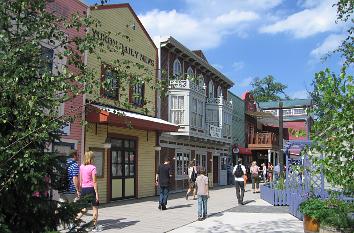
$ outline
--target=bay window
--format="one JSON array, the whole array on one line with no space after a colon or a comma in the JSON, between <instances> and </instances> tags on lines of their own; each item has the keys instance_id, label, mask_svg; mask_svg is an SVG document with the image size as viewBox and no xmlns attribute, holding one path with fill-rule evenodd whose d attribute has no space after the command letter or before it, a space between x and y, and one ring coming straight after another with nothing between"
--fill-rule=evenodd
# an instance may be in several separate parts
<instances>
[{"instance_id":1,"label":"bay window","mask_svg":"<svg viewBox=\"0 0 354 233\"><path fill-rule=\"evenodd\" d=\"M171 111L170 109L171 122L177 124L184 124L184 96L171 96Z\"/></svg>"}]
</instances>

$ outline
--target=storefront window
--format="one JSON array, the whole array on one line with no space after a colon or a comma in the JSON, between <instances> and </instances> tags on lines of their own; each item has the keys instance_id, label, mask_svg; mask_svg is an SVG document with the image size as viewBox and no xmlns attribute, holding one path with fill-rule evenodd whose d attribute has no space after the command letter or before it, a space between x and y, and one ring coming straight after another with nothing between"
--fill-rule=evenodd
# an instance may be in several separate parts
<instances>
[{"instance_id":1,"label":"storefront window","mask_svg":"<svg viewBox=\"0 0 354 233\"><path fill-rule=\"evenodd\" d=\"M186 152L177 152L176 155L176 175L178 176L182 176L188 174L188 169L190 158L190 154Z\"/></svg>"},{"instance_id":2,"label":"storefront window","mask_svg":"<svg viewBox=\"0 0 354 233\"><path fill-rule=\"evenodd\" d=\"M207 155L203 154L205 155L201 154L196 154L196 166L203 166L206 170L207 168Z\"/></svg>"}]
</instances>

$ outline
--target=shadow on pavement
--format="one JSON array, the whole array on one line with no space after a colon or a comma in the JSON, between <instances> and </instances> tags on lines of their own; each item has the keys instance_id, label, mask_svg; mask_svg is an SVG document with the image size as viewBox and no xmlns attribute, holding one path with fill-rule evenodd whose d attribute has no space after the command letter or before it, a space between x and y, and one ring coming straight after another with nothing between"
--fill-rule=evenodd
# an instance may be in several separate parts
<instances>
[{"instance_id":1,"label":"shadow on pavement","mask_svg":"<svg viewBox=\"0 0 354 233\"><path fill-rule=\"evenodd\" d=\"M100 226L101 224L104 232L104 230L113 229L122 229L136 224L141 221L126 221L126 218L121 218L117 219L109 219L99 220L98 223Z\"/></svg>"},{"instance_id":2,"label":"shadow on pavement","mask_svg":"<svg viewBox=\"0 0 354 233\"><path fill-rule=\"evenodd\" d=\"M253 202L257 202L254 200L246 200L248 201L244 201L243 204L246 205Z\"/></svg>"},{"instance_id":3,"label":"shadow on pavement","mask_svg":"<svg viewBox=\"0 0 354 233\"><path fill-rule=\"evenodd\" d=\"M167 208L168 210L171 209L176 209L181 208L190 207L193 205L191 204L183 204L185 205L180 205L172 206Z\"/></svg>"}]
</instances>

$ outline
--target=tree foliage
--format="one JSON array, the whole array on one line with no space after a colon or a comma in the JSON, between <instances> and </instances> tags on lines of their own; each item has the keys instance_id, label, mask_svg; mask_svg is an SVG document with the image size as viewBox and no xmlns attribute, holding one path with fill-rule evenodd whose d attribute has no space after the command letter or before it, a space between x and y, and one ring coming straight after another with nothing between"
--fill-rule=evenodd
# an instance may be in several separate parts
<instances>
[{"instance_id":1,"label":"tree foliage","mask_svg":"<svg viewBox=\"0 0 354 233\"><path fill-rule=\"evenodd\" d=\"M68 115L58 116L59 106L63 103L85 93L92 93L94 88L108 88L110 83L106 82L101 83L99 78L94 78L97 72L93 69L89 69L84 63L83 55L86 51L101 60L100 54L107 51L113 52L122 48L109 46L89 33L84 36L74 36L66 34L66 30L80 31L95 27L100 27L100 21L86 16L86 12L79 12L68 17L63 17L54 12L48 10L48 0L13 0L9 1L0 1L0 232L41 232L55 230L60 221L65 222L72 222L79 208L77 205L65 205L51 199L50 190L59 186L58 173L65 172L62 168L60 158L46 151L49 143L60 140L62 126L82 116L83 106L72 109ZM139 75L147 70L140 65L127 61L114 60L109 64L119 75L120 82L139 83L151 81L151 74ZM43 44L58 49L53 58L43 57ZM59 64L55 66L54 73L48 65L52 58ZM121 100L120 105L129 106ZM101 32L109 35L111 32Z\"/></svg>"},{"instance_id":2,"label":"tree foliage","mask_svg":"<svg viewBox=\"0 0 354 233\"><path fill-rule=\"evenodd\" d=\"M315 118L315 121L312 130L312 136L313 144L311 149L324 155L323 159L314 158L316 163L322 168L327 180L333 185L341 188L346 192L353 194L354 190L354 125L353 121L354 117L354 97L353 76L346 71L353 69L350 67L353 63L353 26L348 31L348 37L343 43L337 51L341 52L345 60L344 64L338 75L332 72L328 69L315 74L315 78L313 84L314 89L311 95L313 99L314 106L311 111ZM342 21L352 20L351 16L353 12L353 1L347 0L341 0L333 6L337 6L337 20Z\"/></svg>"},{"instance_id":3,"label":"tree foliage","mask_svg":"<svg viewBox=\"0 0 354 233\"><path fill-rule=\"evenodd\" d=\"M289 97L285 92L286 87L288 86L278 82L277 83L272 75L269 75L265 77L261 79L260 78L256 78L251 84L252 88L251 92L257 102L277 101L280 100L285 99L289 99ZM283 97L280 96L283 95Z\"/></svg>"}]
</instances>

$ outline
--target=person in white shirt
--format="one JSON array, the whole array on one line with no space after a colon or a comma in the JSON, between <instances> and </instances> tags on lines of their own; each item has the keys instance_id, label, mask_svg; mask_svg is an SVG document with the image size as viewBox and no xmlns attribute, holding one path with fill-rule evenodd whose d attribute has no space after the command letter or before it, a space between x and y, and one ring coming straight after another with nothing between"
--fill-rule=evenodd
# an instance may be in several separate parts
<instances>
[{"instance_id":1,"label":"person in white shirt","mask_svg":"<svg viewBox=\"0 0 354 233\"><path fill-rule=\"evenodd\" d=\"M244 177L246 174L246 170L244 165L242 165L242 159L240 159L239 158L238 163L235 167L234 166L233 173L235 177L235 181L236 195L238 200L238 204L244 205L244 203L243 201L245 189L244 188Z\"/></svg>"}]
</instances>

